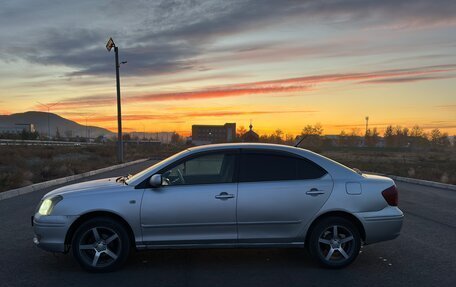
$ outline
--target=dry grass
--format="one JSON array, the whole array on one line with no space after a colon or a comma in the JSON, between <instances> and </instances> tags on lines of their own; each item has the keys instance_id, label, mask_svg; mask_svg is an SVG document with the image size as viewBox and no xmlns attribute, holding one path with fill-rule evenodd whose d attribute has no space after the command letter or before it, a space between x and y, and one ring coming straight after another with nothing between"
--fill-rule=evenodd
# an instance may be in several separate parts
<instances>
[{"instance_id":1,"label":"dry grass","mask_svg":"<svg viewBox=\"0 0 456 287\"><path fill-rule=\"evenodd\" d=\"M106 145L66 147L58 146L0 146L0 192L40 182L84 172L116 164L115 145L111 144ZM438 151L413 151L378 149L343 148L323 151L322 154L351 167L355 167L362 170L448 183L456 184L456 153L454 149ZM142 158L148 158L161 159L183 149L183 146L173 146L163 145L159 147L155 147L144 145L130 145L125 147L125 160L129 161Z\"/></svg>"},{"instance_id":2,"label":"dry grass","mask_svg":"<svg viewBox=\"0 0 456 287\"><path fill-rule=\"evenodd\" d=\"M4 146L0 147L0 192L7 190L53 179L81 173L88 171L97 169L116 164L116 152L114 143L105 145L87 146ZM144 158L163 158L180 150L182 147L165 146L155 147L136 145L130 145L125 147L125 161L129 161Z\"/></svg>"},{"instance_id":3,"label":"dry grass","mask_svg":"<svg viewBox=\"0 0 456 287\"><path fill-rule=\"evenodd\" d=\"M440 151L436 150L432 151L412 151L369 149L353 149L346 149L327 151L322 152L322 154L335 160L347 166L365 171L376 172L385 174L401 176L447 183L456 184L456 151L450 149Z\"/></svg>"}]
</instances>

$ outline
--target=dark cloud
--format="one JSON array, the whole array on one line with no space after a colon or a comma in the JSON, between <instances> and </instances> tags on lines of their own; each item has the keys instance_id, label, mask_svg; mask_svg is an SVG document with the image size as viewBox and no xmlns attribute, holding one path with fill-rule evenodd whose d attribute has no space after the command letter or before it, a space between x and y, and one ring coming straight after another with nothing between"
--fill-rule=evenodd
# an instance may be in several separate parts
<instances>
[{"instance_id":1,"label":"dark cloud","mask_svg":"<svg viewBox=\"0 0 456 287\"><path fill-rule=\"evenodd\" d=\"M172 73L188 70L205 70L211 68L202 66L194 57L204 54L213 42L225 36L257 29L266 29L271 26L298 18L304 24L313 21L337 28L346 27L402 27L409 28L438 25L452 25L456 23L456 1L448 0L370 0L286 1L269 0L257 1L165 1L159 2L143 1L132 3L128 1L95 2L91 1L76 1L68 5L54 2L22 1L0 4L0 21L2 34L9 35L11 40L3 38L0 48L0 54L4 60L19 58L43 65L55 65L68 67L74 70L68 76L87 75L109 75L113 73L113 56L104 49L104 44L109 36L113 36L121 48L121 58L127 60L128 64L122 67L123 76L134 76ZM15 29L15 23L24 28L15 34L5 29Z\"/></svg>"}]
</instances>

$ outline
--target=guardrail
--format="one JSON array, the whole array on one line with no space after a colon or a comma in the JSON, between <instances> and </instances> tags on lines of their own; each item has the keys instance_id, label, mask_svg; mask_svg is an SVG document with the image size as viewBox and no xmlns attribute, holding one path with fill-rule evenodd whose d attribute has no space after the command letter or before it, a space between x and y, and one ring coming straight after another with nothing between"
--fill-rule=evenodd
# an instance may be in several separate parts
<instances>
[{"instance_id":1,"label":"guardrail","mask_svg":"<svg viewBox=\"0 0 456 287\"><path fill-rule=\"evenodd\" d=\"M29 193L31 192L40 190L44 188L50 187L70 182L76 180L106 172L144 162L150 159L146 158L124 163L95 170L89 171L83 173L65 177L42 182L19 188L2 192L0 192L0 201L6 199Z\"/></svg>"},{"instance_id":2,"label":"guardrail","mask_svg":"<svg viewBox=\"0 0 456 287\"><path fill-rule=\"evenodd\" d=\"M391 175L380 173L365 171L363 171L363 173L368 174L384 176L388 177L396 181L399 181L414 184L438 188L451 190L456 191L456 185L425 180L412 178L403 177L399 176Z\"/></svg>"},{"instance_id":3,"label":"guardrail","mask_svg":"<svg viewBox=\"0 0 456 287\"><path fill-rule=\"evenodd\" d=\"M102 143L84 142L78 142L56 141L52 141L30 140L22 140L4 139L0 139L0 145L4 145L3 146L7 145L18 146L18 145L25 146L30 146L34 145L43 146L73 146L92 145L99 145Z\"/></svg>"}]
</instances>

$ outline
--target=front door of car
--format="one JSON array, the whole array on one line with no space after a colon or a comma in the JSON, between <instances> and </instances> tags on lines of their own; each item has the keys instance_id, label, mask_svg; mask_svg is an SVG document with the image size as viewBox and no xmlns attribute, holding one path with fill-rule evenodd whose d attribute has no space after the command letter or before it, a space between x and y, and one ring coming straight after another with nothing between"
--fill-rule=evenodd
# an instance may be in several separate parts
<instances>
[{"instance_id":1,"label":"front door of car","mask_svg":"<svg viewBox=\"0 0 456 287\"><path fill-rule=\"evenodd\" d=\"M220 151L216 152L193 155L170 165L159 172L163 179L163 186L145 189L141 206L141 224L144 244L162 244L166 245L181 244L216 243L220 241L227 242L235 242L237 238L236 215L237 184L235 178L237 152L231 151Z\"/></svg>"},{"instance_id":2,"label":"front door of car","mask_svg":"<svg viewBox=\"0 0 456 287\"><path fill-rule=\"evenodd\" d=\"M297 240L297 237L311 218L318 212L328 198L333 188L333 180L325 170L309 160L292 155L266 151L244 150L241 154L238 193L237 213L239 242L243 243L254 242L258 243L283 242L291 242Z\"/></svg>"}]
</instances>

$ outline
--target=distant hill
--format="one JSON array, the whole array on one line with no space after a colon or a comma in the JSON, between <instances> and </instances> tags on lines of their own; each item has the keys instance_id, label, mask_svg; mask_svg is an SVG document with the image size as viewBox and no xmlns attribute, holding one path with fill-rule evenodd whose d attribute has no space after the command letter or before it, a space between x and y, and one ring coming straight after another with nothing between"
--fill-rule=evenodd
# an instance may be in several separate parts
<instances>
[{"instance_id":1,"label":"distant hill","mask_svg":"<svg viewBox=\"0 0 456 287\"><path fill-rule=\"evenodd\" d=\"M47 135L48 133L48 114L49 116L49 124L51 136L56 136L57 127L62 137L74 137L78 136L82 137L86 137L88 130L91 138L99 136L110 136L114 134L106 129L94 126L89 126L81 125L73 121L64 118L56 114L52 113L32 111L29 111L24 113L19 113L8 115L0 115L0 127L13 126L16 124L34 124L35 128L40 134Z\"/></svg>"}]
</instances>

